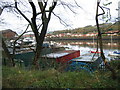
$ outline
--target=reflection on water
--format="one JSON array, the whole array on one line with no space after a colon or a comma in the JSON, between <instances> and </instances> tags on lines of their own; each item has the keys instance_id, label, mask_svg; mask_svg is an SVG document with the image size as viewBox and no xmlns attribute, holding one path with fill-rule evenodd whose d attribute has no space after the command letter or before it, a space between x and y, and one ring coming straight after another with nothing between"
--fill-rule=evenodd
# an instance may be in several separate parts
<instances>
[{"instance_id":1,"label":"reflection on water","mask_svg":"<svg viewBox=\"0 0 120 90\"><path fill-rule=\"evenodd\" d=\"M83 58L88 57L86 58L90 57L92 59L93 54L90 54L90 50L96 50L97 44L97 42L90 41L84 40L86 41L80 41L76 40L78 41L51 41L52 43L56 43L58 45L66 48L66 50L69 49L76 50L80 50L80 53L81 57L85 57ZM116 50L120 50L120 43L116 40L111 43L109 40L105 40L107 41L103 41L103 47L105 56L110 60L110 58L112 57L108 56L109 52L116 51Z\"/></svg>"},{"instance_id":2,"label":"reflection on water","mask_svg":"<svg viewBox=\"0 0 120 90\"><path fill-rule=\"evenodd\" d=\"M95 48L97 47L97 42L89 41L85 40L84 42L83 40L81 41L75 40L77 41L51 41L59 45L63 45L61 46L68 45L73 45L74 46L75 45L84 47ZM103 48L106 49L115 49L120 50L120 42L116 40L111 43L110 40L105 40L107 41L103 41Z\"/></svg>"}]
</instances>

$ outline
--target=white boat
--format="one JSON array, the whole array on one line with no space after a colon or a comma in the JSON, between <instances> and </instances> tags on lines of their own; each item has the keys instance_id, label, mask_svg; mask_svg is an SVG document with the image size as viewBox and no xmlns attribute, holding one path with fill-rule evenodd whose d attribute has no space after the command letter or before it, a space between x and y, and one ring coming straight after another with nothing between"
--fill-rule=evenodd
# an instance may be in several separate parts
<instances>
[{"instance_id":1,"label":"white boat","mask_svg":"<svg viewBox=\"0 0 120 90\"><path fill-rule=\"evenodd\" d=\"M109 52L108 56L120 56L120 51L112 51L114 52Z\"/></svg>"}]
</instances>

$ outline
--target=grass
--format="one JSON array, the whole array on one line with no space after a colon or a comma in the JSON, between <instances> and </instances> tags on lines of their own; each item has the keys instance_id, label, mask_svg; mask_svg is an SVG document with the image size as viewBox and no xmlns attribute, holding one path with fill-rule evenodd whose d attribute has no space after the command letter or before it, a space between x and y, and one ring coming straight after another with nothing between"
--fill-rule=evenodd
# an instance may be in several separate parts
<instances>
[{"instance_id":1,"label":"grass","mask_svg":"<svg viewBox=\"0 0 120 90\"><path fill-rule=\"evenodd\" d=\"M107 71L95 71L95 72L91 74L87 72L82 71L80 72L75 72L77 71L71 72L60 72L52 68L51 68L47 70L42 71L38 70L25 70L18 67L9 67L3 66L3 70L2 77L3 75L2 82L3 88L90 88L88 89L97 88L115 88L120 89L120 70L118 66L120 65L120 61L113 61L111 64L115 69L117 73L118 79L114 80L110 78L111 74L111 72Z\"/></svg>"}]
</instances>

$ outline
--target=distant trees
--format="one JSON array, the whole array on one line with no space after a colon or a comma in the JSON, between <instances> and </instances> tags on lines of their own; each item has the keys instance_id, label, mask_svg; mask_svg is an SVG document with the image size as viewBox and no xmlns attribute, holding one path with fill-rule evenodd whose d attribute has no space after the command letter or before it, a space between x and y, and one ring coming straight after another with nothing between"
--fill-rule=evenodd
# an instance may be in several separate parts
<instances>
[{"instance_id":1,"label":"distant trees","mask_svg":"<svg viewBox=\"0 0 120 90\"><path fill-rule=\"evenodd\" d=\"M94 26L90 26L92 25L89 26L78 28L68 30L54 31L53 34L67 33L70 33L75 34L73 33L82 34L93 33L93 30L96 34L97 32L96 25ZM103 34L105 32L111 31L118 30L118 24L116 21L114 24L110 23L105 23L107 24L103 23L105 24L99 24L101 29L102 29Z\"/></svg>"}]
</instances>

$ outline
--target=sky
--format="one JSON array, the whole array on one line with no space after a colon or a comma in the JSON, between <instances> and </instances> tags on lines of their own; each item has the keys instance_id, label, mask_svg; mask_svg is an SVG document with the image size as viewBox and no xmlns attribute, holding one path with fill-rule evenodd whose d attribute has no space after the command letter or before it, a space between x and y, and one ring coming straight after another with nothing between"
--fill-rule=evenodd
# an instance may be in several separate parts
<instances>
[{"instance_id":1,"label":"sky","mask_svg":"<svg viewBox=\"0 0 120 90\"><path fill-rule=\"evenodd\" d=\"M62 0L65 2L69 4L75 6L71 8L73 9L72 10L76 13L74 13L66 7L65 9L63 6L59 5L55 7L54 12L55 13L61 17L61 19L69 26L65 26L61 24L59 20L56 16L52 15L48 28L48 32L50 32L60 30L71 29L83 27L89 25L94 25L96 24L95 20L96 8L96 4L97 0L76 0L77 4L81 7L78 7L74 2L74 0ZM19 34L23 32L26 28L28 23L25 19L21 18L20 19L20 15L17 15L17 18L15 14L7 12L8 11L4 10L0 17L2 19L3 19L4 24L0 23L0 30L10 29L17 32ZM101 4L99 5L103 6L103 2L104 4L108 4L107 3L112 1L112 4L108 5L107 8L110 8L111 15L112 19L108 22L115 22L115 18L119 17L118 16L118 12L116 10L118 7L118 1L120 1L120 0L101 0ZM30 11L31 8L29 6L27 7L20 7L21 9L25 11L26 10L29 8ZM29 19L31 18L31 14L29 13L23 13L29 17ZM106 20L102 21L104 20L99 20L100 23L104 23L105 21ZM101 13L101 11L99 8L99 13ZM106 8L105 11L107 11ZM31 28L28 29L31 30ZM14 0L10 0L12 1Z\"/></svg>"}]
</instances>

